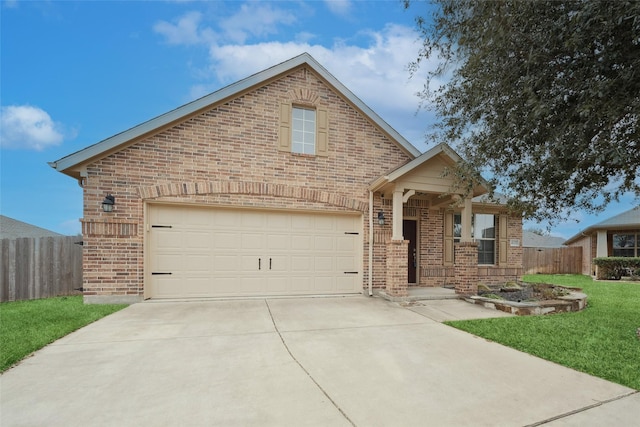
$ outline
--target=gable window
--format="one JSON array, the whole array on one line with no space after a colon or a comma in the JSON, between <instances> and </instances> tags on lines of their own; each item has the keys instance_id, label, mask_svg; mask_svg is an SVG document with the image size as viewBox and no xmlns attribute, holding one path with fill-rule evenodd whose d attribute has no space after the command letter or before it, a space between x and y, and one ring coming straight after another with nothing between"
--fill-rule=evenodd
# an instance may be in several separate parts
<instances>
[{"instance_id":1,"label":"gable window","mask_svg":"<svg viewBox=\"0 0 640 427\"><path fill-rule=\"evenodd\" d=\"M315 107L313 106L305 107L292 105L292 102L282 102L280 110L280 121L278 141L278 150L285 152L319 156L328 156L328 110L319 106Z\"/></svg>"},{"instance_id":2,"label":"gable window","mask_svg":"<svg viewBox=\"0 0 640 427\"><path fill-rule=\"evenodd\" d=\"M316 154L316 111L312 109L294 107L292 109L292 130L291 151L294 153L309 154L313 155Z\"/></svg>"},{"instance_id":3,"label":"gable window","mask_svg":"<svg viewBox=\"0 0 640 427\"><path fill-rule=\"evenodd\" d=\"M478 264L491 265L495 264L496 256L496 234L495 230L496 226L496 216L491 214L475 214L472 219L472 236L478 244ZM453 218L453 234L454 242L460 242L462 230L461 214L455 214Z\"/></svg>"},{"instance_id":4,"label":"gable window","mask_svg":"<svg viewBox=\"0 0 640 427\"><path fill-rule=\"evenodd\" d=\"M640 243L639 241L640 233L628 233L624 234L613 234L613 257L640 257Z\"/></svg>"}]
</instances>

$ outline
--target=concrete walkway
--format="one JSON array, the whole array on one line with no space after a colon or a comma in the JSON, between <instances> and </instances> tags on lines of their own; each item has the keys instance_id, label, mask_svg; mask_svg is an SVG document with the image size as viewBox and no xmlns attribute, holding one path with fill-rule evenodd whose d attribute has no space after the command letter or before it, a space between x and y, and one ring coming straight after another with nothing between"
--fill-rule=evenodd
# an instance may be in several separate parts
<instances>
[{"instance_id":1,"label":"concrete walkway","mask_svg":"<svg viewBox=\"0 0 640 427\"><path fill-rule=\"evenodd\" d=\"M567 426L637 425L640 411L640 395L630 389L556 365L440 324L441 314L420 313L429 310L461 317L454 304L405 308L381 298L354 297L148 303L135 304L51 344L0 377L0 426L25 426L337 426L515 426L538 425Z\"/></svg>"}]
</instances>

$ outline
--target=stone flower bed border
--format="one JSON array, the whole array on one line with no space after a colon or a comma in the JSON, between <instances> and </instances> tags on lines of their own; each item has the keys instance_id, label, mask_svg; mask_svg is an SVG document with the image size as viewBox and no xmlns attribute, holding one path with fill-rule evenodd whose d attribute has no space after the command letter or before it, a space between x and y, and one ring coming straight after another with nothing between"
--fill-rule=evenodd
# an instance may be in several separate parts
<instances>
[{"instance_id":1,"label":"stone flower bed border","mask_svg":"<svg viewBox=\"0 0 640 427\"><path fill-rule=\"evenodd\" d=\"M567 288L571 290L568 295L559 297L556 299L531 302L519 302L495 299L478 296L470 296L464 297L465 301L475 304L479 304L485 307L521 316L528 315L539 315L568 312L575 312L583 310L587 304L587 295L581 292L581 289L573 288L575 289Z\"/></svg>"}]
</instances>

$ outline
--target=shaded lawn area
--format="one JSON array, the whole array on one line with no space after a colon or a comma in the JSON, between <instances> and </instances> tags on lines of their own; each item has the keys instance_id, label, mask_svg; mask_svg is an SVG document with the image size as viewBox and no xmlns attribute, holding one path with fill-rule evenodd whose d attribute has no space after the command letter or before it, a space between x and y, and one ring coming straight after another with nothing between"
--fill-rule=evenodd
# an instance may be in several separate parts
<instances>
[{"instance_id":1,"label":"shaded lawn area","mask_svg":"<svg viewBox=\"0 0 640 427\"><path fill-rule=\"evenodd\" d=\"M78 329L103 317L126 307L128 305L85 305L81 296L70 296L36 300L9 302L0 303L0 373L4 371L33 352L58 339Z\"/></svg>"},{"instance_id":2,"label":"shaded lawn area","mask_svg":"<svg viewBox=\"0 0 640 427\"><path fill-rule=\"evenodd\" d=\"M568 367L635 389L640 391L640 341L637 336L637 330L640 326L640 283L607 281L608 282L593 282L590 276L572 275L527 275L522 278L527 282L537 282L579 287L588 295L588 307L581 312L548 315L444 322L451 326Z\"/></svg>"}]
</instances>

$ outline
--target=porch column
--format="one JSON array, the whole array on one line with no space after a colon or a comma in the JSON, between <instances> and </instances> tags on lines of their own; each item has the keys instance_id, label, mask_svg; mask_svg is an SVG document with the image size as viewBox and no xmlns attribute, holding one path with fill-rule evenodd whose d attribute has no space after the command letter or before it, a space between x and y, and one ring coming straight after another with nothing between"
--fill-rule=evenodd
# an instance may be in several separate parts
<instances>
[{"instance_id":1,"label":"porch column","mask_svg":"<svg viewBox=\"0 0 640 427\"><path fill-rule=\"evenodd\" d=\"M397 188L393 191L392 220L392 240L397 241L404 241L403 234L403 189L397 189Z\"/></svg>"},{"instance_id":2,"label":"porch column","mask_svg":"<svg viewBox=\"0 0 640 427\"><path fill-rule=\"evenodd\" d=\"M461 233L461 242L472 242L472 201L471 197L466 197L463 202L461 213L461 224L462 228Z\"/></svg>"},{"instance_id":3,"label":"porch column","mask_svg":"<svg viewBox=\"0 0 640 427\"><path fill-rule=\"evenodd\" d=\"M597 230L596 257L608 257L607 233L607 230ZM599 267L595 265L595 273L597 278L599 278Z\"/></svg>"},{"instance_id":4,"label":"porch column","mask_svg":"<svg viewBox=\"0 0 640 427\"><path fill-rule=\"evenodd\" d=\"M454 279L455 287L455 293L463 295L476 295L478 282L478 246L477 242L469 241L461 241L454 244L455 252Z\"/></svg>"},{"instance_id":5,"label":"porch column","mask_svg":"<svg viewBox=\"0 0 640 427\"><path fill-rule=\"evenodd\" d=\"M406 297L408 293L408 241L402 240L389 240L386 246L386 282L385 286L387 295L394 297Z\"/></svg>"},{"instance_id":6,"label":"porch column","mask_svg":"<svg viewBox=\"0 0 640 427\"><path fill-rule=\"evenodd\" d=\"M596 257L608 257L607 236L607 230L598 230L597 233L597 240Z\"/></svg>"}]
</instances>

